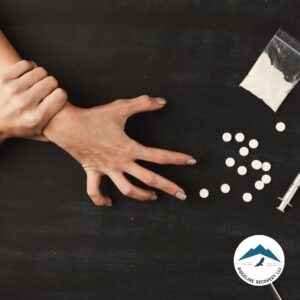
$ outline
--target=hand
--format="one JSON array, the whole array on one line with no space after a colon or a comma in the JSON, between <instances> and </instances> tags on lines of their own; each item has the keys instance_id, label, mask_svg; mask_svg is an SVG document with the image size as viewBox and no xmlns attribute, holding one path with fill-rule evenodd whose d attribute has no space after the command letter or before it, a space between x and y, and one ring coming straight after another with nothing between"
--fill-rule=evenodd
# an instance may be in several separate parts
<instances>
[{"instance_id":1,"label":"hand","mask_svg":"<svg viewBox=\"0 0 300 300\"><path fill-rule=\"evenodd\" d=\"M191 165L196 163L195 159L189 155L181 153L147 147L143 146L126 135L124 131L125 124L127 119L134 114L139 112L157 110L163 107L166 102L163 98L152 98L148 96L143 96L129 100L118 100L108 104L88 109L83 109L72 106L68 104L49 122L44 131L44 135L74 157L83 167L87 175L87 193L96 205L101 205L112 206L111 198L102 194L99 189L100 182L103 175L107 175L124 195L139 200L156 200L157 196L153 190L146 190L133 185L124 175L124 173L130 174L149 186L159 189L182 200L187 199L183 189L174 183L163 177L137 164L134 160L143 160L163 164Z\"/></svg>"},{"instance_id":2,"label":"hand","mask_svg":"<svg viewBox=\"0 0 300 300\"><path fill-rule=\"evenodd\" d=\"M58 88L58 84L55 78L47 75L46 69L37 66L35 63L23 60L15 64L6 72L0 75L0 139L5 139L11 137L24 137L44 141L48 140L42 134L42 130L49 121L63 106L67 99L66 93L60 88Z\"/></svg>"}]
</instances>

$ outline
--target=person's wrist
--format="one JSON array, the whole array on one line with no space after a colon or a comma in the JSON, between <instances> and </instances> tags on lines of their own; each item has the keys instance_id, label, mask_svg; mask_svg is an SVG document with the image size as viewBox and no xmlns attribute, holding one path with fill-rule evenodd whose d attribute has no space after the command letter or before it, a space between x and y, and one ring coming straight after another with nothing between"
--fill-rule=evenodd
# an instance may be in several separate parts
<instances>
[{"instance_id":1,"label":"person's wrist","mask_svg":"<svg viewBox=\"0 0 300 300\"><path fill-rule=\"evenodd\" d=\"M65 148L65 141L68 140L67 135L72 135L72 129L70 132L70 128L76 121L79 111L83 110L83 109L75 106L68 102L66 102L62 109L51 119L43 130L43 135L50 141L54 143L63 148Z\"/></svg>"}]
</instances>

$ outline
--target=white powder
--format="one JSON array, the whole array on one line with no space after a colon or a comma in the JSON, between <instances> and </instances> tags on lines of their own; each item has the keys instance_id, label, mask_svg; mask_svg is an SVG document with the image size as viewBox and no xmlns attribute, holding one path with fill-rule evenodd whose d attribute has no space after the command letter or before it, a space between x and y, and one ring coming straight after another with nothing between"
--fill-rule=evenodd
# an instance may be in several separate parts
<instances>
[{"instance_id":1,"label":"white powder","mask_svg":"<svg viewBox=\"0 0 300 300\"><path fill-rule=\"evenodd\" d=\"M291 83L285 80L283 73L272 65L269 56L264 51L258 59L248 74L245 78L241 83L240 86L247 90L262 100L275 112L276 112L279 107L286 97L289 92L295 85L295 83Z\"/></svg>"}]
</instances>

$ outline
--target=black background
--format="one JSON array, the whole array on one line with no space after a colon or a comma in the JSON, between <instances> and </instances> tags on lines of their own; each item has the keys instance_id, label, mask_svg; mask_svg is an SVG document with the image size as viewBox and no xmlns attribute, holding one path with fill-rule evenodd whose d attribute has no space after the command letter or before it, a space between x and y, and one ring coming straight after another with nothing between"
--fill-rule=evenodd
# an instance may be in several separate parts
<instances>
[{"instance_id":1,"label":"black background","mask_svg":"<svg viewBox=\"0 0 300 300\"><path fill-rule=\"evenodd\" d=\"M296 195L293 208L287 208L286 215L277 211L277 196L282 196L299 170L299 90L299 86L292 91L278 112L274 113L261 101L238 86L279 26L300 39L300 2L289 0L258 0L180 1L152 0L116 1L110 0L74 1L0 0L0 15L2 28L23 57L35 60L58 78L61 84L69 93L71 102L82 107L89 107L106 103L118 98L128 98L144 94L166 97L168 104L163 110L134 116L127 124L127 133L144 144L186 152L195 156L199 162L197 166L161 166L143 163L148 167L175 181L186 189L188 199L184 203L159 192L158 202L142 203L124 198L109 180L104 181L103 190L115 200L112 208L100 208L93 205L85 193L85 174L73 159L53 144L21 140L9 140L0 148L0 299L202 299L273 299L267 287L252 287L240 280L234 270L232 262L235 249L241 240L253 234L266 234L277 240L282 246L286 255L286 268L276 284L283 298L291 300L300 299L300 240L300 197ZM261 174L252 170L244 177L238 176L234 170L225 167L224 159L230 155L247 164L255 158L272 162L272 183L259 193L252 186ZM239 159L237 143L223 144L220 136L225 132L244 132L248 140L254 137L260 141L260 147L246 158ZM220 194L219 187L224 181L232 185L232 191L226 195ZM288 124L285 133L277 133L274 127L279 120ZM204 200L197 195L202 186L210 189L210 197ZM253 192L254 198L250 203L243 202L240 195L247 191Z\"/></svg>"}]
</instances>

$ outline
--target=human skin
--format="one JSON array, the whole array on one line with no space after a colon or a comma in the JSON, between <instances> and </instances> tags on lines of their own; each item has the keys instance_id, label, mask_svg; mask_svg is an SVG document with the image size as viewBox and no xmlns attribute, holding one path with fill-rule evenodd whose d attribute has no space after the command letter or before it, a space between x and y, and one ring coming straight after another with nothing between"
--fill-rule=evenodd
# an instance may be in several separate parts
<instances>
[{"instance_id":1,"label":"human skin","mask_svg":"<svg viewBox=\"0 0 300 300\"><path fill-rule=\"evenodd\" d=\"M62 107L67 99L66 93L60 88L58 88L58 81L52 76L48 76L45 69L37 66L34 62L26 61L20 61L20 58L5 37L0 31L0 122L0 140L4 140L10 137L22 137L45 141L47 140L41 131L49 121Z\"/></svg>"},{"instance_id":2,"label":"human skin","mask_svg":"<svg viewBox=\"0 0 300 300\"><path fill-rule=\"evenodd\" d=\"M129 137L124 130L127 119L134 114L147 111L162 109L166 103L166 99L141 96L133 99L120 99L108 104L86 109L80 108L66 102L60 111L48 122L43 131L44 136L67 152L80 163L87 175L87 193L95 204L101 206L112 206L112 198L102 194L99 187L103 176L108 176L123 194L134 199L142 201L151 200L156 200L157 196L153 188L161 190L181 200L186 200L186 195L183 189L173 182L139 165L135 160L143 160L161 164L191 165L196 164L196 160L188 154L143 146ZM130 174L152 188L150 189L143 189L133 185L124 175Z\"/></svg>"}]
</instances>

